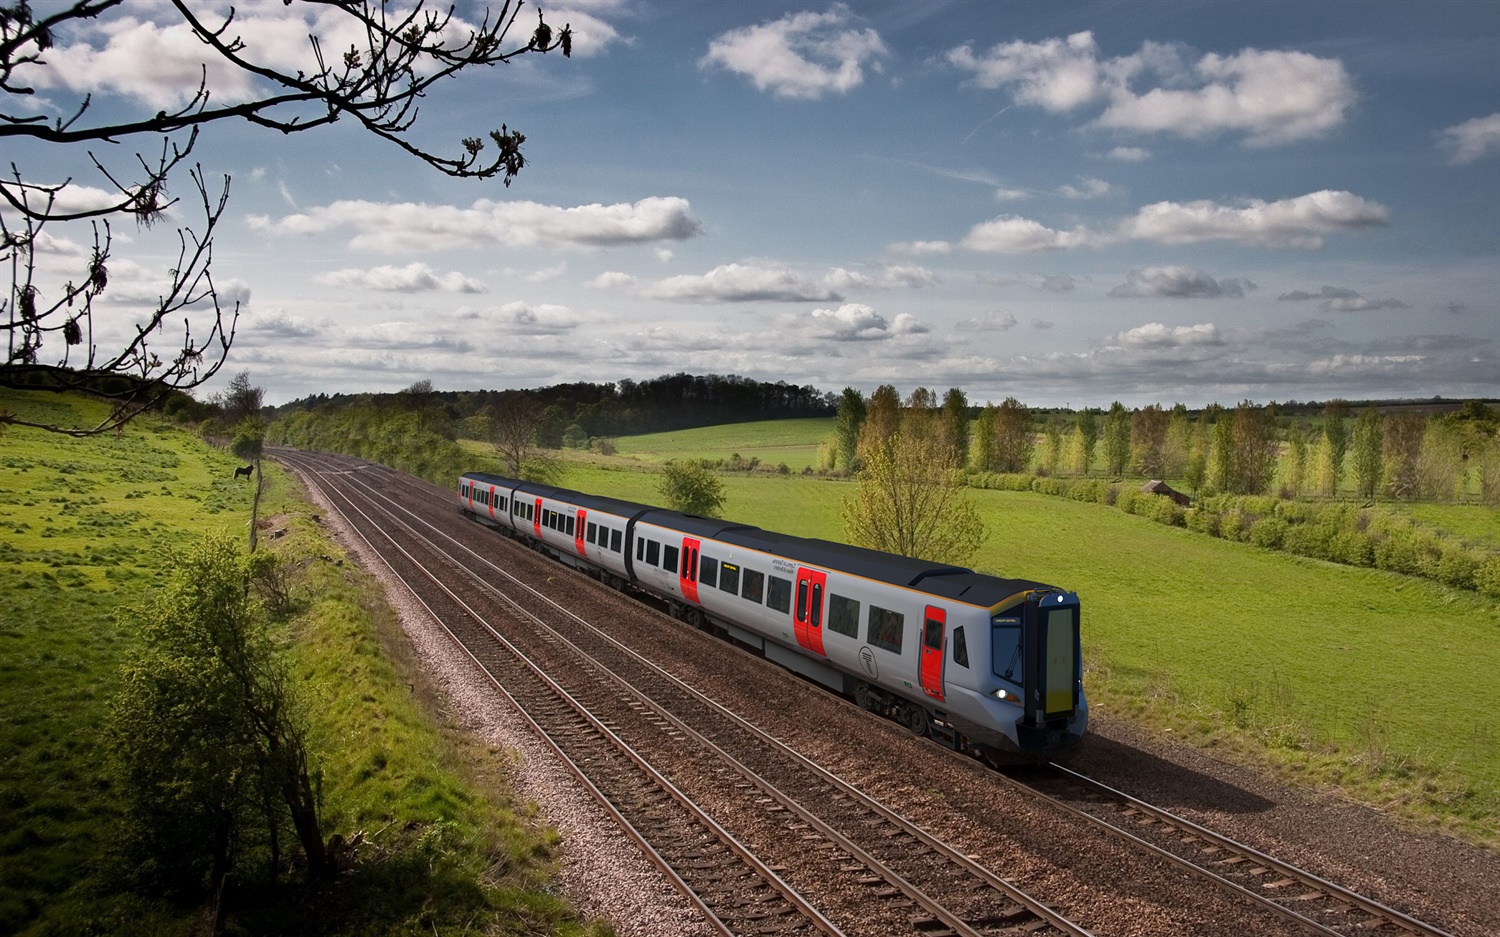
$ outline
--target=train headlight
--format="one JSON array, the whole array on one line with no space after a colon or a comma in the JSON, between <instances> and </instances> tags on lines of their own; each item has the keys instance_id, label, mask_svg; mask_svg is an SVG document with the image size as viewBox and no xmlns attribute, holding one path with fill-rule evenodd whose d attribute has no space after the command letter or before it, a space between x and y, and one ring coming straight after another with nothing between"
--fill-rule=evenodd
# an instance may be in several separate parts
<instances>
[{"instance_id":1,"label":"train headlight","mask_svg":"<svg viewBox=\"0 0 1500 937\"><path fill-rule=\"evenodd\" d=\"M1002 701L1021 704L1021 697L1017 694L1005 688L999 688L992 691L990 695Z\"/></svg>"}]
</instances>

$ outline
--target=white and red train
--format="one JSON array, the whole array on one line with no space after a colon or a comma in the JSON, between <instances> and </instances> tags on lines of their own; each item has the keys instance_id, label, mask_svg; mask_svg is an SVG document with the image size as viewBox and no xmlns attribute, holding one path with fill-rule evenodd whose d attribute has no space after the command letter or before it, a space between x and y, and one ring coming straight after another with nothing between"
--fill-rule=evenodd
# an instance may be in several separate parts
<instances>
[{"instance_id":1,"label":"white and red train","mask_svg":"<svg viewBox=\"0 0 1500 937\"><path fill-rule=\"evenodd\" d=\"M663 600L674 616L695 625L720 631L780 664L953 747L996 761L1057 756L1079 742L1087 724L1087 703L1083 691L1077 594L1027 580L1004 579L961 568L821 540L792 537L749 526L482 473L467 473L459 479L458 500L462 514L496 528L618 588L632 587Z\"/></svg>"}]
</instances>

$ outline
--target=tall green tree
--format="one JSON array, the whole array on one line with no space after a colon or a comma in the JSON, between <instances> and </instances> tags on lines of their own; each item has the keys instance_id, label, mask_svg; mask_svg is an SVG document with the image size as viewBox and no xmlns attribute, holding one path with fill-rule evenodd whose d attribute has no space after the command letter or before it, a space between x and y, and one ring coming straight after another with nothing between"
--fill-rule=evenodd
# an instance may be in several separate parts
<instances>
[{"instance_id":1,"label":"tall green tree","mask_svg":"<svg viewBox=\"0 0 1500 937\"><path fill-rule=\"evenodd\" d=\"M1231 492L1233 484L1233 425L1237 413L1220 409L1210 429L1210 437L1205 469L1204 488L1210 493Z\"/></svg>"},{"instance_id":2,"label":"tall green tree","mask_svg":"<svg viewBox=\"0 0 1500 937\"><path fill-rule=\"evenodd\" d=\"M1348 419L1350 408L1346 401L1336 398L1325 403L1322 416L1322 428L1323 454L1326 464L1322 469L1324 495L1336 496L1344 474L1344 465L1350 438Z\"/></svg>"},{"instance_id":3,"label":"tall green tree","mask_svg":"<svg viewBox=\"0 0 1500 937\"><path fill-rule=\"evenodd\" d=\"M1130 415L1121 401L1114 401L1104 419L1103 434L1104 453L1107 473L1112 476L1120 476L1124 474L1130 455Z\"/></svg>"},{"instance_id":4,"label":"tall green tree","mask_svg":"<svg viewBox=\"0 0 1500 937\"><path fill-rule=\"evenodd\" d=\"M1292 500L1300 497L1306 483L1309 453L1306 430L1295 423L1287 429L1287 444L1280 460L1281 496Z\"/></svg>"},{"instance_id":5,"label":"tall green tree","mask_svg":"<svg viewBox=\"0 0 1500 937\"><path fill-rule=\"evenodd\" d=\"M1178 403L1173 406L1169 416L1163 455L1162 478L1179 478L1186 474L1193 446L1194 429L1185 404Z\"/></svg>"},{"instance_id":6,"label":"tall green tree","mask_svg":"<svg viewBox=\"0 0 1500 937\"><path fill-rule=\"evenodd\" d=\"M1075 471L1085 475L1090 473L1100 430L1099 412L1096 408L1086 407L1078 413L1075 429L1077 461Z\"/></svg>"},{"instance_id":7,"label":"tall green tree","mask_svg":"<svg viewBox=\"0 0 1500 937\"><path fill-rule=\"evenodd\" d=\"M1372 406L1362 411L1356 421L1352 435L1352 469L1358 496L1367 499L1372 498L1380 483L1383 451L1383 421L1379 412Z\"/></svg>"},{"instance_id":8,"label":"tall green tree","mask_svg":"<svg viewBox=\"0 0 1500 937\"><path fill-rule=\"evenodd\" d=\"M995 443L995 426L998 408L991 404L986 404L976 418L970 446L969 465L977 472L996 472Z\"/></svg>"},{"instance_id":9,"label":"tall green tree","mask_svg":"<svg viewBox=\"0 0 1500 937\"><path fill-rule=\"evenodd\" d=\"M996 408L993 434L995 467L997 471L1015 473L1026 472L1029 468L1034 445L1032 416L1030 410L1013 397L1008 397Z\"/></svg>"},{"instance_id":10,"label":"tall green tree","mask_svg":"<svg viewBox=\"0 0 1500 937\"><path fill-rule=\"evenodd\" d=\"M962 483L962 472L951 447L933 452L922 440L899 431L884 444L867 447L862 454L863 466L858 474L855 494L841 503L846 535L850 543L896 554L964 566L971 565L984 536L984 527Z\"/></svg>"},{"instance_id":11,"label":"tall green tree","mask_svg":"<svg viewBox=\"0 0 1500 937\"><path fill-rule=\"evenodd\" d=\"M860 430L866 417L866 405L862 394L855 388L846 386L841 394L835 424L835 467L851 473L857 469L857 455Z\"/></svg>"},{"instance_id":12,"label":"tall green tree","mask_svg":"<svg viewBox=\"0 0 1500 937\"><path fill-rule=\"evenodd\" d=\"M866 410L865 420L861 430L859 450L861 454L870 447L881 444L898 432L900 420L901 398L894 385L885 384L878 387L870 396Z\"/></svg>"},{"instance_id":13,"label":"tall green tree","mask_svg":"<svg viewBox=\"0 0 1500 937\"><path fill-rule=\"evenodd\" d=\"M969 429L969 405L965 391L955 387L949 389L944 397L942 408L945 427L955 449L960 466L967 464L970 440Z\"/></svg>"},{"instance_id":14,"label":"tall green tree","mask_svg":"<svg viewBox=\"0 0 1500 937\"><path fill-rule=\"evenodd\" d=\"M170 582L148 605L120 613L138 632L139 646L126 661L104 734L124 819L119 843L145 883L169 890L203 894L234 869L245 834L255 832L269 845L271 867L277 865L280 837L287 824L295 834L312 875L321 877L332 871L320 824L319 805L304 725L284 664L269 638L265 616L252 597L249 567L228 537L212 536L176 557Z\"/></svg>"}]
</instances>

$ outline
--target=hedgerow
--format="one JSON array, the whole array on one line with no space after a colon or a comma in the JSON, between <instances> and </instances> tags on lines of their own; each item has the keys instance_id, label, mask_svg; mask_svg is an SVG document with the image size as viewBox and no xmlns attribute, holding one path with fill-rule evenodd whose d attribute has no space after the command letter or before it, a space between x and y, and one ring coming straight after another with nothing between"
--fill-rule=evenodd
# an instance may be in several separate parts
<instances>
[{"instance_id":1,"label":"hedgerow","mask_svg":"<svg viewBox=\"0 0 1500 937\"><path fill-rule=\"evenodd\" d=\"M1191 508L1184 508L1167 498L1124 483L1113 483L1101 478L1072 478L1004 473L977 473L968 477L970 487L1012 491L1031 491L1072 500L1102 504L1170 526L1184 527L1194 532L1309 558L1412 575L1500 599L1500 555L1421 525L1388 509L1341 502L1317 503L1247 495L1217 495L1198 499Z\"/></svg>"}]
</instances>

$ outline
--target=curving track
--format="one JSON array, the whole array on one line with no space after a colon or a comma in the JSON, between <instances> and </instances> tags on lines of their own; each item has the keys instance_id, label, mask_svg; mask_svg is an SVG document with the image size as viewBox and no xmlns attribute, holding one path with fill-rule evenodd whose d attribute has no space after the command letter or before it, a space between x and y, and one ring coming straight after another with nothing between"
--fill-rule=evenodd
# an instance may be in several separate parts
<instances>
[{"instance_id":1,"label":"curving track","mask_svg":"<svg viewBox=\"0 0 1500 937\"><path fill-rule=\"evenodd\" d=\"M491 561L515 553L470 550L474 527L458 520L452 496L395 471L350 458L283 451L275 455L320 489L575 772L650 857L722 933L964 934L1086 933L1083 928L1025 894L983 862L873 798ZM1172 933L1302 932L1329 935L1412 933L1439 936L1445 932L1072 772L1055 766L1026 780L986 771L991 780L1010 784L1050 816L1082 821L1158 866L1213 882L1208 894L1199 886L1171 886L1201 896L1211 927L1174 925ZM551 566L580 593L602 587L561 567ZM923 754L975 771L972 761L934 747ZM1259 908L1234 924L1210 895L1225 904ZM1148 923L1132 933L1169 933ZM1152 890L1145 882L1123 887Z\"/></svg>"},{"instance_id":2,"label":"curving track","mask_svg":"<svg viewBox=\"0 0 1500 937\"><path fill-rule=\"evenodd\" d=\"M282 452L276 455L319 487L360 535L567 762L648 854L723 933L909 933L975 936L1006 933L1088 933L963 853L825 770L707 696L536 591L364 480L367 471L322 457Z\"/></svg>"}]
</instances>

